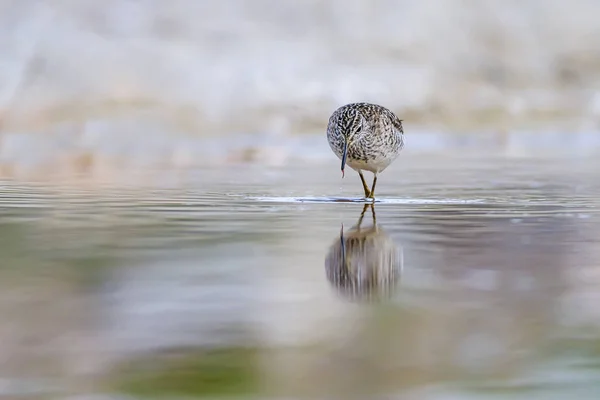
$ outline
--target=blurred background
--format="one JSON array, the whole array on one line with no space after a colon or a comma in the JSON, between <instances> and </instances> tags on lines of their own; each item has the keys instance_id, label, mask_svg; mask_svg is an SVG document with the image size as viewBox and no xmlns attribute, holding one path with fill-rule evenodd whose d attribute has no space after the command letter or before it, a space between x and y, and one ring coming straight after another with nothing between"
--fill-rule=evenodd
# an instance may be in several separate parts
<instances>
[{"instance_id":1,"label":"blurred background","mask_svg":"<svg viewBox=\"0 0 600 400\"><path fill-rule=\"evenodd\" d=\"M595 399L600 392L600 251L599 210L600 185L600 2L591 0L52 0L0 0L0 397L10 399L283 398L395 398L445 400L491 398ZM355 230L363 205L325 203L328 196L359 196L360 182L353 172L340 181L339 163L324 138L328 117L341 105L359 100L385 105L405 121L406 147L397 162L382 175L377 188L388 202L377 206L377 230ZM365 243L356 257L356 277L335 256L350 250L351 243Z\"/></svg>"},{"instance_id":2,"label":"blurred background","mask_svg":"<svg viewBox=\"0 0 600 400\"><path fill-rule=\"evenodd\" d=\"M47 174L83 169L108 174L116 161L132 166L160 163L183 167L209 160L214 163L251 161L281 164L292 160L292 135L323 135L328 117L335 108L352 101L369 101L383 104L405 118L413 149L459 139L430 137L439 133L492 135L493 146L534 148L549 146L599 146L597 139L581 139L581 134L599 130L600 118L600 29L595 17L598 5L594 0L530 0L526 1L470 0L287 1L263 0L194 1L108 0L101 3L86 0L0 1L1 26L0 113L2 175L8 176L34 173ZM531 143L515 132L544 130L547 134L568 131L572 139L541 136ZM227 135L237 138L226 144L195 140ZM23 161L35 156L45 166L36 168ZM308 144L323 148L323 140Z\"/></svg>"}]
</instances>

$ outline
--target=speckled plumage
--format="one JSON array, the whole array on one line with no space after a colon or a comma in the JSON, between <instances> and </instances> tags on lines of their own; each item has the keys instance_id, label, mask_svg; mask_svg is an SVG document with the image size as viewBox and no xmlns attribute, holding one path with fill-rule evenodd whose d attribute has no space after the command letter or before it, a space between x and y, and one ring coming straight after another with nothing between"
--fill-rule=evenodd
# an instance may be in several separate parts
<instances>
[{"instance_id":1,"label":"speckled plumage","mask_svg":"<svg viewBox=\"0 0 600 400\"><path fill-rule=\"evenodd\" d=\"M332 150L342 161L342 172L346 164L359 173L365 190L365 197L374 197L374 187L378 174L387 168L398 156L404 145L402 121L392 112L383 106L367 103L352 103L339 108L330 116L327 131L327 139ZM366 184L361 171L371 171L374 175L374 182L370 190ZM344 161L344 145L347 146L347 156Z\"/></svg>"}]
</instances>

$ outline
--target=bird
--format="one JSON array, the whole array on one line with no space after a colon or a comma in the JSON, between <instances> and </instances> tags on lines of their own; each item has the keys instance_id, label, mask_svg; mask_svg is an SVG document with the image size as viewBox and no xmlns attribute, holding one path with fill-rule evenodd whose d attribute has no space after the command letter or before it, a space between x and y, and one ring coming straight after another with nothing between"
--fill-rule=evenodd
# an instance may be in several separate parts
<instances>
[{"instance_id":1,"label":"bird","mask_svg":"<svg viewBox=\"0 0 600 400\"><path fill-rule=\"evenodd\" d=\"M339 235L330 247L325 260L325 267L327 279L335 290L346 299L354 301L379 301L388 298L393 294L400 279L403 268L403 254L402 247L396 244L390 236L377 224L373 203L365 205L356 225L344 233L343 225ZM361 226L366 210L371 207L373 219L373 225L366 228Z\"/></svg>"},{"instance_id":2,"label":"bird","mask_svg":"<svg viewBox=\"0 0 600 400\"><path fill-rule=\"evenodd\" d=\"M341 161L342 179L346 165L357 171L362 181L365 198L375 200L375 190L378 174L385 170L398 156L404 146L404 134L402 122L392 111L380 105L364 102L347 104L336 109L329 118L327 129L327 137L330 148ZM362 171L370 171L375 175L370 189L367 184Z\"/></svg>"}]
</instances>

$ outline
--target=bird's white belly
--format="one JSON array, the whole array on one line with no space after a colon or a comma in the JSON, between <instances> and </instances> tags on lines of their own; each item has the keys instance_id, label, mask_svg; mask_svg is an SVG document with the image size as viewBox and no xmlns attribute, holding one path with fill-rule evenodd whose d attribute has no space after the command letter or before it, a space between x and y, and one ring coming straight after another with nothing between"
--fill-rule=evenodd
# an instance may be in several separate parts
<instances>
[{"instance_id":1,"label":"bird's white belly","mask_svg":"<svg viewBox=\"0 0 600 400\"><path fill-rule=\"evenodd\" d=\"M389 166L393 159L385 157L381 157L379 158L373 159L366 162L361 160L349 159L347 161L347 165L351 167L353 170L357 171L361 170L368 171L375 173L379 173Z\"/></svg>"}]
</instances>

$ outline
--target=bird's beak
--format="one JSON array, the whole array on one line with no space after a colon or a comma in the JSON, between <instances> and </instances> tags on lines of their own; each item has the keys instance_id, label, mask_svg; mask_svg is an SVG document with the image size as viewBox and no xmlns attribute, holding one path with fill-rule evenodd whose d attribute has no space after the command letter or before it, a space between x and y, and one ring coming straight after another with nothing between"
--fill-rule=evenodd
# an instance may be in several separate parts
<instances>
[{"instance_id":1,"label":"bird's beak","mask_svg":"<svg viewBox=\"0 0 600 400\"><path fill-rule=\"evenodd\" d=\"M342 179L344 176L344 171L346 163L347 155L347 142L348 141L344 140L343 153L341 163Z\"/></svg>"}]
</instances>

